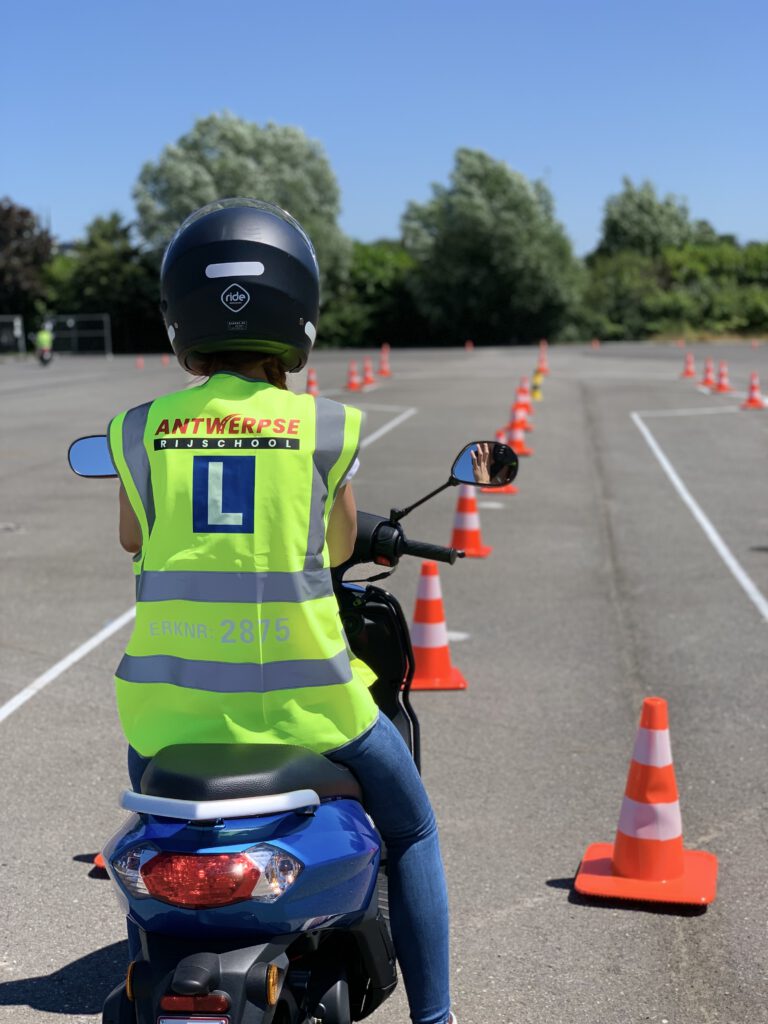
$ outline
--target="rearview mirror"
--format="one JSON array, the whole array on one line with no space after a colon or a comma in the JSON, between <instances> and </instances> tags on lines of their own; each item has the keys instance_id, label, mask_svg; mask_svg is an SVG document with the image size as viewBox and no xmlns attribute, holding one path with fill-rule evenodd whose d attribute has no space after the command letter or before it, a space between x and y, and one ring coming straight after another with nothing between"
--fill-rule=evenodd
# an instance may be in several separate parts
<instances>
[{"instance_id":1,"label":"rearview mirror","mask_svg":"<svg viewBox=\"0 0 768 1024\"><path fill-rule=\"evenodd\" d=\"M515 479L518 469L518 457L510 446L494 441L477 441L468 445L459 453L451 469L451 482L494 488L507 485Z\"/></svg>"},{"instance_id":2,"label":"rearview mirror","mask_svg":"<svg viewBox=\"0 0 768 1024\"><path fill-rule=\"evenodd\" d=\"M68 460L71 468L78 476L93 478L101 478L116 477L117 473L113 464L106 436L102 435L93 435L80 438L71 444L68 453Z\"/></svg>"}]
</instances>

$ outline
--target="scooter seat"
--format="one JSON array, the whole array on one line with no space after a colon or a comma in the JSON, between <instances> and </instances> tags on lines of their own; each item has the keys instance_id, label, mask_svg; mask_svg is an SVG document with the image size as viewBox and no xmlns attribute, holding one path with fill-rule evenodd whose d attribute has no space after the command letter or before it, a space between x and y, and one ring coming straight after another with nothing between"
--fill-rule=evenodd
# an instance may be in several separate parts
<instances>
[{"instance_id":1,"label":"scooter seat","mask_svg":"<svg viewBox=\"0 0 768 1024\"><path fill-rule=\"evenodd\" d=\"M163 748L150 761L141 779L141 792L145 795L195 801L208 801L280 794L298 790L314 790L320 798L342 797L362 802L362 791L356 778L349 770L303 747L279 744L182 744Z\"/></svg>"}]
</instances>

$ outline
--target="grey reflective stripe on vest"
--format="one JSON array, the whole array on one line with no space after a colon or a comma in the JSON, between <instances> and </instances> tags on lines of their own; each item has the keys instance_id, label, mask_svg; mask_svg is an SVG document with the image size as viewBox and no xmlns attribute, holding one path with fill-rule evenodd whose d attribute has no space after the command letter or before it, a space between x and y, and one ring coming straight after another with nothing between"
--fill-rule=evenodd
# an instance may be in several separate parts
<instances>
[{"instance_id":1,"label":"grey reflective stripe on vest","mask_svg":"<svg viewBox=\"0 0 768 1024\"><path fill-rule=\"evenodd\" d=\"M315 569L302 572L253 572L249 573L212 571L145 571L136 579L136 598L143 602L178 600L209 602L243 602L260 604L270 602L298 603L333 596L333 586L330 571L326 569Z\"/></svg>"},{"instance_id":2,"label":"grey reflective stripe on vest","mask_svg":"<svg viewBox=\"0 0 768 1024\"><path fill-rule=\"evenodd\" d=\"M135 683L165 683L205 691L223 693L263 693L301 688L343 684L352 680L353 675L346 650L329 659L282 661L259 664L228 663L215 661L193 661L165 655L141 656L124 655L115 675L122 680Z\"/></svg>"},{"instance_id":3,"label":"grey reflective stripe on vest","mask_svg":"<svg viewBox=\"0 0 768 1024\"><path fill-rule=\"evenodd\" d=\"M153 403L150 402L128 411L125 415L122 427L122 436L123 454L146 514L150 534L155 521L155 509L152 491L149 459L144 443L144 436L149 410Z\"/></svg>"},{"instance_id":4,"label":"grey reflective stripe on vest","mask_svg":"<svg viewBox=\"0 0 768 1024\"><path fill-rule=\"evenodd\" d=\"M313 456L313 474L305 570L319 568L322 564L322 556L325 539L325 527L324 516L325 504L328 494L328 480L330 472L343 452L346 415L345 407L341 404L324 398L316 398L316 429L315 450Z\"/></svg>"}]
</instances>

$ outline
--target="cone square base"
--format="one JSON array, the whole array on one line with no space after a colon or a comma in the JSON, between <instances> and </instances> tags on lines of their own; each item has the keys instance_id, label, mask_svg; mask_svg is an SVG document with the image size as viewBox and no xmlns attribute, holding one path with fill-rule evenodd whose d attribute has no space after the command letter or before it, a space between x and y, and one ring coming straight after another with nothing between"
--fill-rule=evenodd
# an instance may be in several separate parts
<instances>
[{"instance_id":1,"label":"cone square base","mask_svg":"<svg viewBox=\"0 0 768 1024\"><path fill-rule=\"evenodd\" d=\"M468 684L465 678L458 668L451 666L450 673L447 677L438 677L416 676L412 679L411 690L431 690L435 691L448 690L464 690L468 688Z\"/></svg>"},{"instance_id":2,"label":"cone square base","mask_svg":"<svg viewBox=\"0 0 768 1024\"><path fill-rule=\"evenodd\" d=\"M458 550L462 550L465 552L465 556L471 558L486 558L493 552L493 546L484 546L484 545L469 547L458 545ZM451 547L457 547L453 543Z\"/></svg>"},{"instance_id":3,"label":"cone square base","mask_svg":"<svg viewBox=\"0 0 768 1024\"><path fill-rule=\"evenodd\" d=\"M508 484L501 487L481 487L479 488L482 493L495 494L518 494L518 488L512 484Z\"/></svg>"},{"instance_id":4,"label":"cone square base","mask_svg":"<svg viewBox=\"0 0 768 1024\"><path fill-rule=\"evenodd\" d=\"M681 877L664 881L648 881L623 877L614 874L612 865L613 843L596 843L589 846L580 865L574 884L576 892L588 896L676 904L706 905L714 901L716 890L718 862L715 855L704 851L683 850L684 871Z\"/></svg>"}]
</instances>

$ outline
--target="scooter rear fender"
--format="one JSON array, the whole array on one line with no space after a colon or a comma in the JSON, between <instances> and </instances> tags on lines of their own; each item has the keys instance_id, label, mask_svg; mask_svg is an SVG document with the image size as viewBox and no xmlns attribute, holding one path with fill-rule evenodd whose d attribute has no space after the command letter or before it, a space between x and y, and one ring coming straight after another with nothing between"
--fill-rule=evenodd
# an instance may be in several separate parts
<instances>
[{"instance_id":1,"label":"scooter rear fender","mask_svg":"<svg viewBox=\"0 0 768 1024\"><path fill-rule=\"evenodd\" d=\"M381 851L380 838L360 804L353 800L339 799L323 801L313 814L292 813L210 823L189 823L135 814L104 848L105 860L125 913L144 931L212 940L233 938L251 942L333 925L343 926L347 917L358 915L368 907L375 889ZM304 865L293 885L272 904L249 899L229 906L208 909L175 907L157 899L129 894L114 869L114 862L135 845L150 844L160 852L199 853L242 852L259 843L268 843L287 851Z\"/></svg>"}]
</instances>

